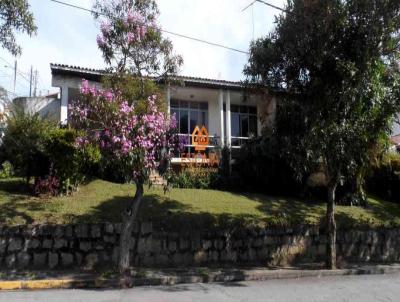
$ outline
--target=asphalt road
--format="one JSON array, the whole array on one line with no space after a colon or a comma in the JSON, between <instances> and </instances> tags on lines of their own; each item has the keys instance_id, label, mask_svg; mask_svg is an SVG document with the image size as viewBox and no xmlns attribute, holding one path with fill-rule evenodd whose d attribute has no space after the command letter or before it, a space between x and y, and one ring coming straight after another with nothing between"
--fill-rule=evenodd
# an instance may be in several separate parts
<instances>
[{"instance_id":1,"label":"asphalt road","mask_svg":"<svg viewBox=\"0 0 400 302\"><path fill-rule=\"evenodd\" d=\"M272 301L276 302L285 301L305 301L309 302L318 301L327 301L331 302L342 301L361 302L378 301L400 301L400 274L393 275L381 275L311 278L284 280L274 280L263 282L250 282L219 284L203 284L181 285L165 287L143 287L126 290L64 290L0 292L0 301L14 302L27 301L56 301L65 302L82 301L86 302L93 301L99 302L124 301L171 301L176 302L185 301L205 301L209 302L216 301Z\"/></svg>"}]
</instances>

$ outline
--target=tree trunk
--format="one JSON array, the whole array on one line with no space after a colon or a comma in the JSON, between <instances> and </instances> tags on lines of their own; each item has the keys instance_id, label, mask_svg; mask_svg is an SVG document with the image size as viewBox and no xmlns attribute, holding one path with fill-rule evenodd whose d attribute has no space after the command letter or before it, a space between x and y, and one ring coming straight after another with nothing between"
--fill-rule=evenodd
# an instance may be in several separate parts
<instances>
[{"instance_id":1,"label":"tree trunk","mask_svg":"<svg viewBox=\"0 0 400 302\"><path fill-rule=\"evenodd\" d=\"M334 214L335 200L335 193L337 185L336 183L334 184L329 184L328 191L327 214L326 212L327 218L328 237L327 246L327 252L326 265L328 269L336 269L336 226Z\"/></svg>"},{"instance_id":2,"label":"tree trunk","mask_svg":"<svg viewBox=\"0 0 400 302\"><path fill-rule=\"evenodd\" d=\"M129 250L133 227L137 214L143 195L143 183L139 181L136 185L136 192L134 197L129 205L123 215L123 221L120 239L120 246L119 267L120 273L127 276L129 275L130 261L130 255Z\"/></svg>"}]
</instances>

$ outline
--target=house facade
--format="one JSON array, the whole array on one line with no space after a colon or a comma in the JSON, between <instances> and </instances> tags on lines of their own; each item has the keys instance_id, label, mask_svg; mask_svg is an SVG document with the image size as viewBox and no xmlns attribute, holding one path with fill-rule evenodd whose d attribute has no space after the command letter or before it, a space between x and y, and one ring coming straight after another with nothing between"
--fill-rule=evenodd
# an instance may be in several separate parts
<instances>
[{"instance_id":1,"label":"house facade","mask_svg":"<svg viewBox=\"0 0 400 302\"><path fill-rule=\"evenodd\" d=\"M164 88L168 111L176 116L178 122L179 134L185 143L189 154L195 150L192 139L192 134L196 127L206 127L208 137L206 150L211 150L217 146L228 146L232 148L237 148L251 137L260 135L263 127L272 125L275 115L276 99L265 91L249 92L241 82L237 82L202 78L178 76L173 79L172 84L167 85L159 81ZM60 114L60 122L64 124L68 122L68 105L79 96L79 90L83 79L88 80L90 84L101 88L101 79L105 75L105 71L58 64L51 64L52 80L52 87L59 87L61 91ZM176 157L175 162L180 160Z\"/></svg>"}]
</instances>

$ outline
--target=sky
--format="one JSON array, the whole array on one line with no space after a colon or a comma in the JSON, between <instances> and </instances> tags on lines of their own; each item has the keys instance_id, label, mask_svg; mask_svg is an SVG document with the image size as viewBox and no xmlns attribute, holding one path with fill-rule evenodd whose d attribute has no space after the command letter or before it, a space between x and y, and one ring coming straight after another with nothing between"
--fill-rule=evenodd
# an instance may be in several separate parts
<instances>
[{"instance_id":1,"label":"sky","mask_svg":"<svg viewBox=\"0 0 400 302\"><path fill-rule=\"evenodd\" d=\"M17 34L17 40L23 49L22 56L15 58L4 49L0 49L0 85L13 93L13 71L14 61L17 60L18 68L16 91L17 96L29 96L29 79L31 66L38 71L38 93L45 94L59 90L51 85L50 63L58 63L93 68L101 68L105 67L101 54L96 45L96 37L100 28L89 13L68 7L46 0L29 0L38 30L37 35L33 37ZM244 11L241 11L254 0L157 0L160 11L159 22L162 28L166 30L225 45L242 50L247 51L252 39L264 36L273 29L275 16L279 11L258 2ZM171 35L164 34L173 41L175 52L183 56L184 64L181 70L180 75L203 77L228 80L243 80L242 70L248 59L248 55L216 47ZM92 0L63 0L66 2L88 8L92 7ZM286 0L269 0L269 3L283 7Z\"/></svg>"}]
</instances>

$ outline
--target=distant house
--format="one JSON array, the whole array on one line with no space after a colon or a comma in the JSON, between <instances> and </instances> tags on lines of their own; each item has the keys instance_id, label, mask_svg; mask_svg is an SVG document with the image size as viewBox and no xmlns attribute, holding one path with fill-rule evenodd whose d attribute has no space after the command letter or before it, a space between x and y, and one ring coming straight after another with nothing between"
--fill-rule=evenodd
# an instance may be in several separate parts
<instances>
[{"instance_id":1,"label":"distant house","mask_svg":"<svg viewBox=\"0 0 400 302\"><path fill-rule=\"evenodd\" d=\"M30 114L37 113L42 117L51 119L56 121L60 121L60 99L58 98L58 94L52 94L47 96L33 97L19 97L12 100L12 104L15 108L19 108L25 112Z\"/></svg>"},{"instance_id":2,"label":"distant house","mask_svg":"<svg viewBox=\"0 0 400 302\"><path fill-rule=\"evenodd\" d=\"M239 82L193 77L178 76L172 79L175 84L165 85L161 79L154 79L165 88L166 101L169 113L176 115L178 121L179 135L186 138L186 147L189 154L194 151L191 139L191 135L195 128L205 126L210 136L207 150L211 150L217 145L222 146L226 145L236 149L252 136L260 135L262 126L272 125L275 113L276 99L265 91L248 92L243 84ZM105 72L100 70L56 64L51 64L52 80L52 86L61 88L60 119L62 123L68 123L68 104L78 97L82 79L90 80L91 85L101 86L101 80Z\"/></svg>"},{"instance_id":3,"label":"distant house","mask_svg":"<svg viewBox=\"0 0 400 302\"><path fill-rule=\"evenodd\" d=\"M391 137L391 141L393 148L394 149L398 152L400 152L400 134L396 134L398 135L395 135Z\"/></svg>"}]
</instances>

